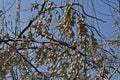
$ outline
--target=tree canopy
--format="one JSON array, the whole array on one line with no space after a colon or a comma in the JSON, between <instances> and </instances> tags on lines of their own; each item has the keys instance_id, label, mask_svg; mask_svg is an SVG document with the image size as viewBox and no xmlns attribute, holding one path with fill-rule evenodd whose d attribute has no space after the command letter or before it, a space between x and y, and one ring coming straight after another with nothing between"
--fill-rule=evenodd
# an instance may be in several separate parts
<instances>
[{"instance_id":1,"label":"tree canopy","mask_svg":"<svg viewBox=\"0 0 120 80\"><path fill-rule=\"evenodd\" d=\"M0 75L0 79L4 80L8 79L19 80L19 79L24 80L109 80L120 79L120 38L119 34L120 26L119 28L120 1L115 0L115 2L112 0L11 0L13 1L5 0L1 0L0 21ZM110 29L104 30L106 26L102 26L103 24L107 24L110 19L113 24L107 25L113 27L110 35L103 33L108 30ZM103 7L107 12L102 12L100 7ZM110 18L108 20L105 18Z\"/></svg>"}]
</instances>

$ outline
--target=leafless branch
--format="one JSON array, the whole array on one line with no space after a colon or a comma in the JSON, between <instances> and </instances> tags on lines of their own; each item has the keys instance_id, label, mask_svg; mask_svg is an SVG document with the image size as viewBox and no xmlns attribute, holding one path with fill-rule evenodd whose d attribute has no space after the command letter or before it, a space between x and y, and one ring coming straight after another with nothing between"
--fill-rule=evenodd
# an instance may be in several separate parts
<instances>
[{"instance_id":1,"label":"leafless branch","mask_svg":"<svg viewBox=\"0 0 120 80\"><path fill-rule=\"evenodd\" d=\"M116 72L119 68L120 67L120 63L115 69L108 79L109 80L112 78L112 77Z\"/></svg>"}]
</instances>

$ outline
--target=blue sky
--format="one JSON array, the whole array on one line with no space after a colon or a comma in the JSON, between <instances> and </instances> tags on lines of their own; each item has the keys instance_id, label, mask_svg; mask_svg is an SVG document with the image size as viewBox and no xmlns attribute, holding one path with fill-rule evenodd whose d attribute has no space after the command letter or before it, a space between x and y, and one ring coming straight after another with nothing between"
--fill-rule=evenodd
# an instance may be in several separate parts
<instances>
[{"instance_id":1,"label":"blue sky","mask_svg":"<svg viewBox=\"0 0 120 80\"><path fill-rule=\"evenodd\" d=\"M102 2L100 1L102 0L93 0L96 11L96 13L97 17L102 19L106 21L107 21L107 23L103 23L98 21L99 22L99 26L101 30L102 33L108 38L113 38L114 34L113 33L113 29L114 31L115 27L113 27L113 18L111 16L101 15L104 14L105 14L111 15L111 13L108 5L107 5ZM31 6L31 4L35 1L33 0L21 0L21 21L22 23L23 21L22 26L26 25L26 21L27 23L31 17L32 13L31 14L30 10L28 10ZM92 15L94 14L90 7L92 7L90 1L86 1L82 0L84 1L83 5L84 4L90 3L84 8L86 8L86 12L90 12L88 13ZM8 12L10 15L12 12L12 18L15 19L15 10L16 4L14 4L14 5ZM12 3L13 5L14 0L6 0L4 5L8 5L9 6L5 6L5 10L7 10L11 5ZM2 1L4 0L0 0L0 9L2 9L2 4L3 6ZM97 23L96 22L91 20L91 22L93 25ZM39 3L42 1L38 0L36 1ZM115 9L118 5L114 5ZM119 3L115 0L113 1L117 3ZM60 2L56 1L54 2L58 3ZM98 27L97 24L96 26ZM99 13L103 13L101 14ZM81 2L82 4L82 1Z\"/></svg>"},{"instance_id":2,"label":"blue sky","mask_svg":"<svg viewBox=\"0 0 120 80\"><path fill-rule=\"evenodd\" d=\"M96 13L97 17L102 19L106 21L107 21L107 23L103 23L98 21L99 25L99 29L100 28L102 33L108 38L110 39L113 38L114 34L115 34L114 31L115 27L113 27L113 21L114 21L112 17L110 16L102 15L105 14L111 15L111 13L108 5L107 5L102 2L100 1L102 0L93 0L96 11ZM23 20L22 26L25 26L26 25L26 21L27 23L31 17L32 14L33 16L33 13L28 10L31 6L31 5L35 0L21 0L21 23ZM93 15L94 14L92 10L91 9L92 7L90 1L86 0L88 1L81 0L81 3L86 4L84 5L88 4L86 7L86 12L89 12L90 15ZM8 12L10 15L12 12L13 16L12 14L13 21L15 19L15 15L16 9L15 11L16 4L14 4L14 5ZM3 5L7 5L9 6L5 6L5 10L7 10L11 5L12 3L13 5L14 0L5 0L4 2L6 3ZM97 26L96 21L92 21L91 19L91 22L94 26L95 24L97 28L98 26L98 24ZM2 9L2 0L0 0L0 9ZM41 2L40 0L36 0L39 4ZM54 1L58 4L60 4L60 2L58 1ZM117 5L112 5L116 8L119 6ZM117 3L118 3L117 0L113 0ZM101 13L103 14L100 14Z\"/></svg>"},{"instance_id":3,"label":"blue sky","mask_svg":"<svg viewBox=\"0 0 120 80\"><path fill-rule=\"evenodd\" d=\"M102 2L100 1L102 0L93 0L95 6L96 12L97 17L106 21L108 22L105 23L98 21L99 27L102 33L109 39L111 39L115 38L115 31L114 33L115 26L113 25L114 21L112 17L113 16L107 16L102 14L112 15L111 14L111 13L108 5L107 5ZM30 19L33 14L30 10L28 10L31 6L31 5L35 0L21 0L21 29L23 29L27 23L27 21L28 23ZM11 17L14 22L15 18L15 10L16 4L14 4L12 8L6 13L6 15L9 14L11 14ZM5 4L6 5L8 5L4 7L6 11L8 8L9 8L14 1L15 0L4 0ZM92 4L89 2L88 6L84 7L86 8L86 13L87 11L90 15L94 15L94 14L90 7L93 7L89 4ZM93 19L89 19L90 22L98 28L98 24L97 26L96 21L93 21ZM0 9L2 9L2 4L3 6L2 2L3 0L0 0ZM113 5L116 9L118 6L118 4L114 5ZM114 0L114 2L118 3L117 0ZM37 0L40 4L41 0ZM59 4L59 1L55 0L57 1L55 2ZM84 3L82 4L86 4L88 0Z\"/></svg>"}]
</instances>

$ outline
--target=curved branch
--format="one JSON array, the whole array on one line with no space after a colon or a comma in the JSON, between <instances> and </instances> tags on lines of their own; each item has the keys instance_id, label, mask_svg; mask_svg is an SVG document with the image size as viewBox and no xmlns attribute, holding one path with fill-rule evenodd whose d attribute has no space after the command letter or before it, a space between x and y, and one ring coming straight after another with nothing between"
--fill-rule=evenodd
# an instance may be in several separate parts
<instances>
[{"instance_id":1,"label":"curved branch","mask_svg":"<svg viewBox=\"0 0 120 80\"><path fill-rule=\"evenodd\" d=\"M0 15L0 18L3 14L7 14L5 13L7 12L12 8L16 1L17 0L14 0L14 1L9 8Z\"/></svg>"}]
</instances>

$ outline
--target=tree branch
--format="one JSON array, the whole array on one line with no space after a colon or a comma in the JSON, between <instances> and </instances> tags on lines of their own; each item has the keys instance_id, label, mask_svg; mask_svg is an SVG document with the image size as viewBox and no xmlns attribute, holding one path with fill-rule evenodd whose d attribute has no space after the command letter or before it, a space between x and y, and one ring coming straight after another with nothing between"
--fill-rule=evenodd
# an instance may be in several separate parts
<instances>
[{"instance_id":1,"label":"tree branch","mask_svg":"<svg viewBox=\"0 0 120 80\"><path fill-rule=\"evenodd\" d=\"M46 2L47 1L44 1L40 10L36 16L32 18L28 24L22 31L18 36L18 38L22 38L21 37L23 34L31 25L38 17L38 15L39 17L42 12L45 6Z\"/></svg>"},{"instance_id":2,"label":"tree branch","mask_svg":"<svg viewBox=\"0 0 120 80\"><path fill-rule=\"evenodd\" d=\"M65 42L56 40L55 39L51 39L51 38L47 36L46 38L55 42L59 43L61 45L66 46L71 49L74 50L78 49L77 48L76 46L72 46ZM79 52L82 56L87 56L81 52L78 50ZM43 34L40 35L43 37L45 37L45 35Z\"/></svg>"},{"instance_id":3,"label":"tree branch","mask_svg":"<svg viewBox=\"0 0 120 80\"><path fill-rule=\"evenodd\" d=\"M120 63L115 69L111 75L110 76L108 80L110 80L112 77L116 72L119 68L120 67Z\"/></svg>"}]
</instances>

